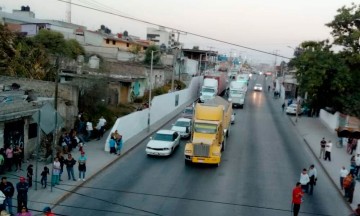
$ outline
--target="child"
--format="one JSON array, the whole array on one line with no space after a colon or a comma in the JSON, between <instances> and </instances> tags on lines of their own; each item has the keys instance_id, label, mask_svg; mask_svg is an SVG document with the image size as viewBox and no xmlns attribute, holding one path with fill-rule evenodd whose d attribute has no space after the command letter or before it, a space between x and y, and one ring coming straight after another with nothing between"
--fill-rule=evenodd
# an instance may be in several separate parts
<instances>
[{"instance_id":1,"label":"child","mask_svg":"<svg viewBox=\"0 0 360 216\"><path fill-rule=\"evenodd\" d=\"M32 183L33 171L33 165L31 164L29 165L28 165L27 169L27 173L28 183L29 187L32 187Z\"/></svg>"},{"instance_id":2,"label":"child","mask_svg":"<svg viewBox=\"0 0 360 216\"><path fill-rule=\"evenodd\" d=\"M41 173L41 177L42 175L41 179L41 183L43 188L46 188L47 184L47 175L49 175L49 168L48 170L47 166L44 166L44 168L42 172Z\"/></svg>"}]
</instances>

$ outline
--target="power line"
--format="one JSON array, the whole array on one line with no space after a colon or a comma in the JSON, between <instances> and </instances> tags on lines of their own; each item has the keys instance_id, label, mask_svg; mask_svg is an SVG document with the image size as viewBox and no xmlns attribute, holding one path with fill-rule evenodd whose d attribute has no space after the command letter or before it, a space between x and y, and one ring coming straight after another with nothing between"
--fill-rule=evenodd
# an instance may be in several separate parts
<instances>
[{"instance_id":1,"label":"power line","mask_svg":"<svg viewBox=\"0 0 360 216\"><path fill-rule=\"evenodd\" d=\"M161 26L170 29L180 32L186 33L186 34L195 36L203 38L222 43L234 46L243 48L249 50L250 50L261 53L275 56L277 56L273 53L245 46L238 44L233 43L203 35L195 33L189 32L183 30L170 27L144 20L124 15L123 15L109 11L103 10L104 9L99 9L88 6L83 5L71 2L71 4L77 6L95 11L113 15L128 19L139 22L147 24L157 26ZM287 59L291 59L292 58L280 55L276 55L280 57ZM70 3L64 0L58 0L56 1L63 2L68 4Z\"/></svg>"}]
</instances>

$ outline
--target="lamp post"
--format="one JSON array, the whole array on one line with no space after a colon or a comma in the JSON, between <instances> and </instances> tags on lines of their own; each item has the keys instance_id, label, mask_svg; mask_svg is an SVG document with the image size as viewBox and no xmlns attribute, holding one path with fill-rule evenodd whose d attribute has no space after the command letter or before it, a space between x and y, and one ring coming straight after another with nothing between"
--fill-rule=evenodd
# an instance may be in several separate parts
<instances>
[{"instance_id":1,"label":"lamp post","mask_svg":"<svg viewBox=\"0 0 360 216\"><path fill-rule=\"evenodd\" d=\"M158 52L160 51L151 51L151 59L150 72L149 83L150 81L149 97L149 101L148 105L149 103L148 116L148 123L147 121L148 129L148 133L150 130L150 117L151 109L152 103L151 105L152 97L152 80L153 74L152 76L153 72L153 63L154 53Z\"/></svg>"}]
</instances>

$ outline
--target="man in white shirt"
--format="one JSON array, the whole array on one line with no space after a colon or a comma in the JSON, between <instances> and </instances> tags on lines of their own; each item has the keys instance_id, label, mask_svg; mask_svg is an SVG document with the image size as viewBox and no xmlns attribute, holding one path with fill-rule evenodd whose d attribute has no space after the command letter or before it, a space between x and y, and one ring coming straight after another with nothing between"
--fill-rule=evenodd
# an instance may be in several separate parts
<instances>
[{"instance_id":1,"label":"man in white shirt","mask_svg":"<svg viewBox=\"0 0 360 216\"><path fill-rule=\"evenodd\" d=\"M87 121L86 125L86 129L87 133L86 141L89 141L90 140L93 129L93 126L91 121L89 121L91 120Z\"/></svg>"},{"instance_id":2,"label":"man in white shirt","mask_svg":"<svg viewBox=\"0 0 360 216\"><path fill-rule=\"evenodd\" d=\"M102 118L100 118L96 127L97 131L97 140L101 140L99 139L102 138L104 133L106 122L107 122L103 116L100 117Z\"/></svg>"},{"instance_id":3,"label":"man in white shirt","mask_svg":"<svg viewBox=\"0 0 360 216\"><path fill-rule=\"evenodd\" d=\"M301 187L303 191L303 192L307 193L308 191L308 185L310 181L310 179L307 173L307 170L304 168L300 176L300 180L299 182L301 183Z\"/></svg>"},{"instance_id":4,"label":"man in white shirt","mask_svg":"<svg viewBox=\"0 0 360 216\"><path fill-rule=\"evenodd\" d=\"M343 166L340 171L340 184L341 190L345 189L343 187L343 179L347 176L349 172L345 167L346 166Z\"/></svg>"},{"instance_id":5,"label":"man in white shirt","mask_svg":"<svg viewBox=\"0 0 360 216\"><path fill-rule=\"evenodd\" d=\"M331 161L331 157L332 143L330 139L326 144L325 149L325 156L324 160L330 159L328 160Z\"/></svg>"}]
</instances>

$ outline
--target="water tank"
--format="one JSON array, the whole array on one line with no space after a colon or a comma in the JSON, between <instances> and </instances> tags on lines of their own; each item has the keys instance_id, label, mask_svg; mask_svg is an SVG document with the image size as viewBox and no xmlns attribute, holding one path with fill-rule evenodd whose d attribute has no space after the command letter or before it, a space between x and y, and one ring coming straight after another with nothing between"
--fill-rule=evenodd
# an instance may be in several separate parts
<instances>
[{"instance_id":1,"label":"water tank","mask_svg":"<svg viewBox=\"0 0 360 216\"><path fill-rule=\"evenodd\" d=\"M92 56L91 58L90 56L89 63L89 67L93 69L99 69L99 67L100 59L96 56Z\"/></svg>"}]
</instances>

